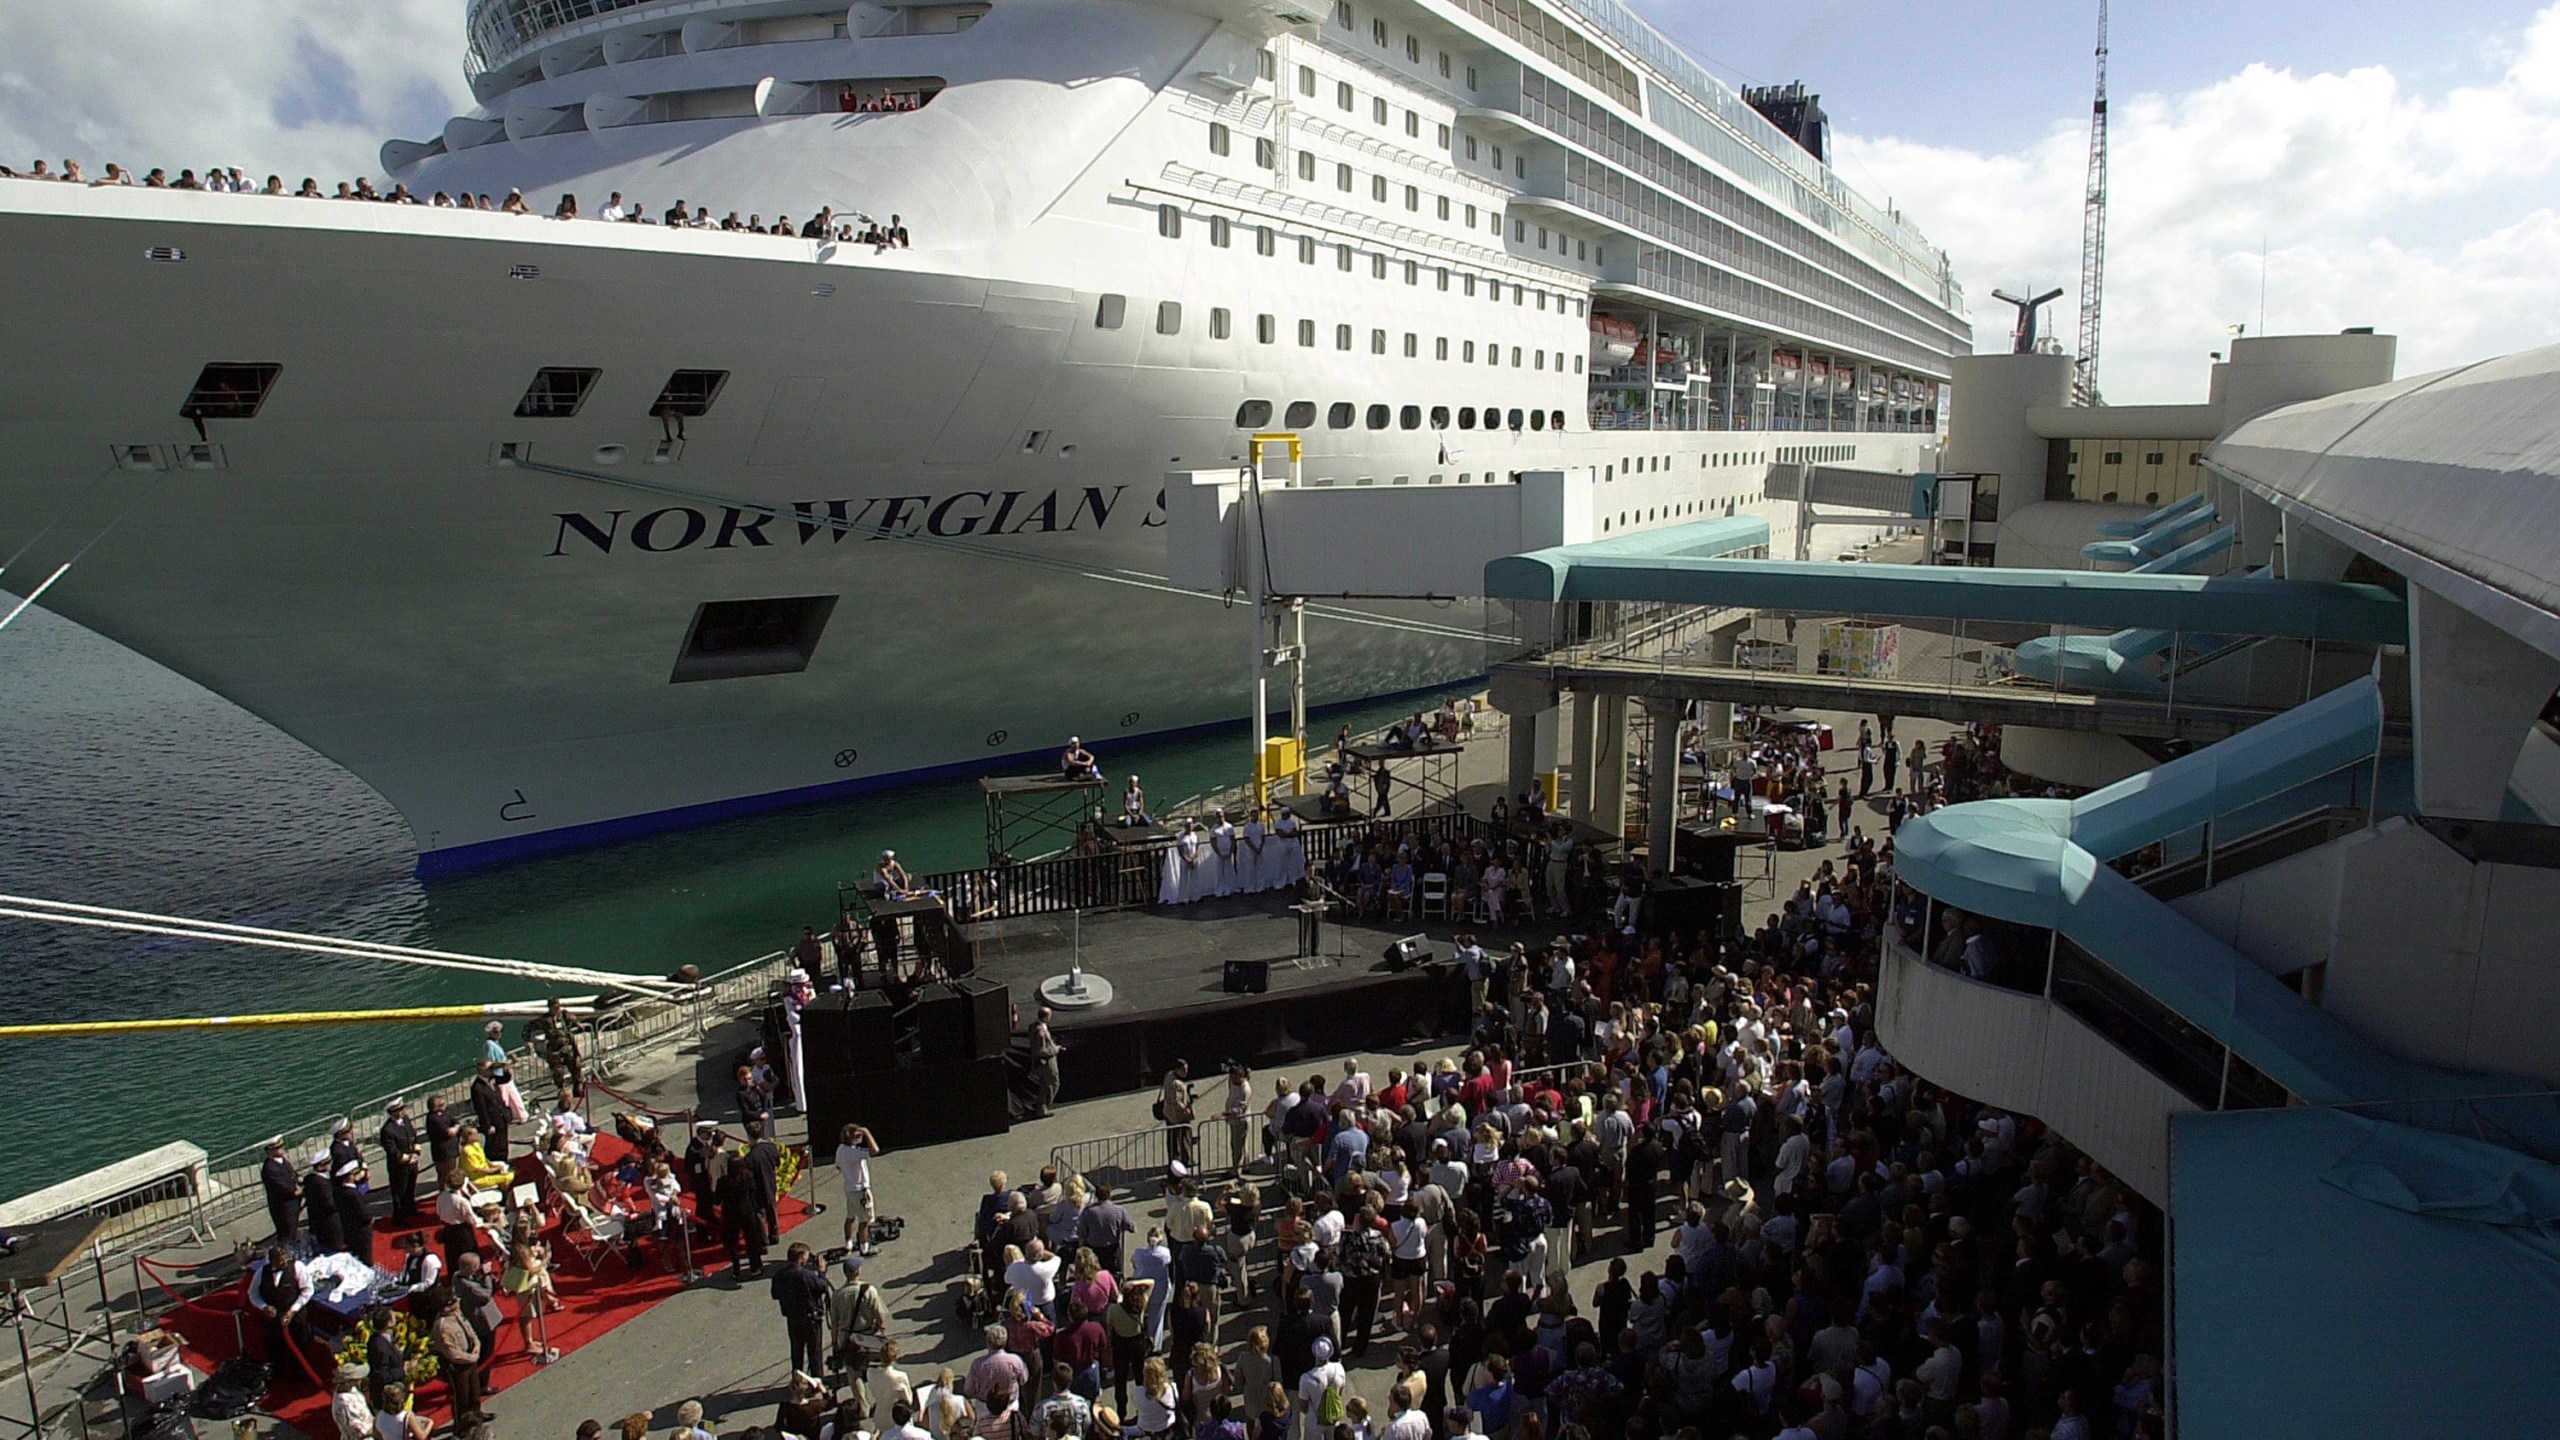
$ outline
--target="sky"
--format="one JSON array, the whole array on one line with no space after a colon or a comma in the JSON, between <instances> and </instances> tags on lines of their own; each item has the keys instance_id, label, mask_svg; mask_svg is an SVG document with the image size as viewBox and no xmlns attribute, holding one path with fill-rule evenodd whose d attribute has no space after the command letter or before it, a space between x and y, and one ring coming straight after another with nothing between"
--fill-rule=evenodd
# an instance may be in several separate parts
<instances>
[{"instance_id":1,"label":"sky","mask_svg":"<svg viewBox=\"0 0 2560 1440\"><path fill-rule=\"evenodd\" d=\"M2101 388L2118 404L2201 400L2208 357L2238 324L2253 334L2320 332L2365 324L2400 336L2404 375L2560 341L2560 1L2468 0L2457 6L2325 0L2139 0L2115 5L2110 41L2111 195ZM2005 349L2010 316L1990 290L2065 287L2048 329L2075 337L2095 0L1936 0L1909 6L1806 0L1779 6L1723 0L1631 0L1647 18L1735 83L1805 81L1824 97L1842 175L1872 199L1892 202L1953 256L1981 348ZM462 0L85 0L0 5L0 162L67 156L142 165L239 164L246 170L333 178L375 172L382 138L427 138L470 103L460 75Z\"/></svg>"}]
</instances>

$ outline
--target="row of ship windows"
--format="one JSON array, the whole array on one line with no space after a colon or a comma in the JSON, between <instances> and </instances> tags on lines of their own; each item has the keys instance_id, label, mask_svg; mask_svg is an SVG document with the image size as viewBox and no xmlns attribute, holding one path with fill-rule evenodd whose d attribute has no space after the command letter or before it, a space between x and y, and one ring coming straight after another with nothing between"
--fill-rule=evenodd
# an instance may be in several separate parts
<instances>
[{"instance_id":1,"label":"row of ship windows","mask_svg":"<svg viewBox=\"0 0 2560 1440\"><path fill-rule=\"evenodd\" d=\"M1465 87L1471 92L1479 88L1478 70L1473 65L1457 67L1449 51L1436 51L1436 71L1442 79L1455 79L1462 67ZM1260 79L1267 82L1277 82L1277 61L1272 51L1265 49L1258 55L1257 70ZM1423 46L1419 34L1409 33L1404 36L1403 49L1407 62L1422 65ZM1316 76L1312 67L1302 65L1298 69L1299 94L1309 97L1316 94ZM1389 29L1383 19L1372 19L1372 39L1379 49L1390 49ZM1334 16L1335 23L1346 31L1353 28L1352 12L1347 0L1338 0ZM1341 108L1351 109L1349 85L1345 84L1338 91Z\"/></svg>"},{"instance_id":2,"label":"row of ship windows","mask_svg":"<svg viewBox=\"0 0 2560 1440\"><path fill-rule=\"evenodd\" d=\"M1604 467L1604 481L1613 480L1619 474L1654 473L1668 471L1673 463L1670 455L1647 457L1623 457L1616 467ZM1698 456L1701 468L1712 468L1730 465L1764 464L1767 452L1703 452Z\"/></svg>"},{"instance_id":3,"label":"row of ship windows","mask_svg":"<svg viewBox=\"0 0 2560 1440\"><path fill-rule=\"evenodd\" d=\"M1433 195L1433 210L1440 221L1457 221L1461 213L1463 227L1473 230L1482 222L1497 238L1502 232L1502 211L1482 210L1475 204L1454 205L1450 196ZM1213 156L1230 157L1233 149L1233 132L1222 122L1208 122L1208 149ZM1255 137L1255 164L1267 171L1278 168L1277 139L1267 136ZM1319 181L1321 162L1311 150L1296 151L1296 172L1300 181L1312 184ZM1396 185L1386 173L1375 173L1369 178L1372 202L1390 204ZM1343 194L1357 193L1356 172L1351 164L1337 161L1333 166L1336 189ZM1404 208L1409 212L1421 213L1424 195L1419 186L1404 183L1401 188ZM1466 142L1471 158L1474 152L1475 142L1471 136ZM1448 126L1440 126L1445 146ZM1496 146L1496 164L1500 153Z\"/></svg>"},{"instance_id":4,"label":"row of ship windows","mask_svg":"<svg viewBox=\"0 0 2560 1440\"><path fill-rule=\"evenodd\" d=\"M1432 406L1426 414L1422 406L1407 404L1396 410L1381 402L1368 405L1364 413L1354 402L1334 402L1326 409L1325 426L1331 429L1349 429L1364 422L1367 429L1377 431L1395 428L1410 431L1427 427L1438 432L1452 427L1453 412L1450 406ZM1566 417L1562 410L1526 410L1514 407L1507 412L1507 427L1512 430L1564 430ZM1506 413L1502 408L1465 406L1454 410L1454 428L1470 431L1481 427L1490 431L1505 428ZM1275 412L1273 401L1252 398L1242 403L1235 416L1236 428L1259 432L1270 427ZM1282 413L1282 427L1293 432L1314 429L1317 417L1317 401L1289 401Z\"/></svg>"},{"instance_id":5,"label":"row of ship windows","mask_svg":"<svg viewBox=\"0 0 2560 1440\"><path fill-rule=\"evenodd\" d=\"M1568 363L1567 352L1512 346L1508 348L1512 367L1565 373ZM1095 328L1116 331L1126 324L1127 296L1106 293L1098 298ZM1469 339L1453 343L1448 337L1433 337L1433 359L1471 364L1478 360L1478 343ZM1180 301L1167 300L1158 302L1154 332L1165 336L1183 333L1184 307ZM1210 308L1208 334L1214 340L1233 339L1233 313L1225 307ZM1255 338L1259 344L1279 344L1279 317L1267 312L1256 315ZM1296 321L1296 342L1302 348L1315 348L1319 342L1319 323L1311 318ZM1334 327L1334 349L1347 352L1356 349L1357 333L1355 326L1344 322ZM1383 357L1391 353L1391 334L1384 328L1369 330L1369 354ZM1421 359L1421 335L1404 331L1401 344L1402 358ZM1489 341L1482 345L1484 364L1503 364L1503 344ZM1571 356L1571 372L1578 374L1584 369L1584 356Z\"/></svg>"},{"instance_id":6,"label":"row of ship windows","mask_svg":"<svg viewBox=\"0 0 2560 1440\"><path fill-rule=\"evenodd\" d=\"M1535 227L1535 247L1544 252L1551 248L1559 258L1569 255L1578 262L1605 265L1605 247L1595 252L1587 240L1576 239L1541 226ZM1474 229L1479 222L1479 207L1473 204L1455 205L1448 195L1433 195L1433 208L1439 221L1453 221L1462 211L1464 228ZM1213 155L1227 157L1232 151L1232 131L1222 122L1209 122L1208 148ZM1370 176L1370 194L1374 203L1390 204L1395 186L1388 175L1381 173ZM1298 151L1296 169L1302 182L1317 182L1321 162L1311 151ZM1344 194L1357 193L1356 173L1352 164L1335 162L1335 188ZM1276 141L1270 137L1256 137L1256 164L1263 169L1276 168ZM1403 206L1409 212L1420 213L1424 196L1418 185L1401 185ZM1530 244L1531 228L1523 220L1513 219L1510 239L1517 244ZM1503 212L1490 209L1488 229L1496 236L1503 234ZM1476 139L1467 136L1466 147L1470 159L1475 155ZM1495 146L1493 160L1498 168L1501 160L1500 147ZM1447 127L1442 125L1444 146L1447 142ZM1178 216L1175 228L1167 234L1178 234Z\"/></svg>"},{"instance_id":7,"label":"row of ship windows","mask_svg":"<svg viewBox=\"0 0 2560 1440\"><path fill-rule=\"evenodd\" d=\"M281 364L222 362L204 365L181 407L180 417L194 421L251 419L257 415L281 376ZM536 373L513 412L518 418L571 418L579 412L602 373L593 367L542 367ZM647 413L661 419L699 418L707 414L725 387L730 371L680 369L673 371Z\"/></svg>"},{"instance_id":8,"label":"row of ship windows","mask_svg":"<svg viewBox=\"0 0 2560 1440\"><path fill-rule=\"evenodd\" d=\"M1579 317L1587 314L1586 300L1513 281L1508 287L1515 306L1533 303L1542 311L1550 308ZM1312 234L1293 237L1298 261L1314 266L1323 252L1331 251L1338 269L1347 273L1357 269L1358 248L1347 242L1319 242ZM1418 287L1426 268L1417 260L1394 261L1385 252L1369 252L1370 269L1374 279L1388 280L1400 267L1404 283ZM1478 294L1480 276L1456 273L1444 265L1429 268L1437 289L1445 293L1454 289L1471 299ZM1168 201L1157 206L1159 235L1171 239L1180 239L1185 229L1185 213L1180 205ZM1207 216L1208 239L1215 248L1231 248L1236 224L1226 216ZM1272 225L1253 226L1257 254L1276 258L1280 234ZM1488 276L1480 278L1489 302L1499 303L1505 292L1505 282L1500 277ZM1540 226L1540 242L1542 247L1550 232ZM1560 254L1564 237L1556 237Z\"/></svg>"}]
</instances>

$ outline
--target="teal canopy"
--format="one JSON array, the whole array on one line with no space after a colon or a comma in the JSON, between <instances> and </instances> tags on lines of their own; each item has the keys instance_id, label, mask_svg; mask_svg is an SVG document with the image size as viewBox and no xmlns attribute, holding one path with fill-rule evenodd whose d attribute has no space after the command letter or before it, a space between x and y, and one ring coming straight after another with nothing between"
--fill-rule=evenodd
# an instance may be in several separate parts
<instances>
[{"instance_id":1,"label":"teal canopy","mask_svg":"<svg viewBox=\"0 0 2560 1440\"><path fill-rule=\"evenodd\" d=\"M2281 636L2358 644L2396 644L2406 637L2405 604L2381 586L2276 579L2257 575L2215 577L2029 569L1848 564L1661 554L1631 555L1603 550L1616 540L1588 546L1566 546L1497 559L1486 565L1486 593L1491 598L1533 601L1645 601L1842 615L1993 620L2114 630L2137 627L2221 635Z\"/></svg>"}]
</instances>

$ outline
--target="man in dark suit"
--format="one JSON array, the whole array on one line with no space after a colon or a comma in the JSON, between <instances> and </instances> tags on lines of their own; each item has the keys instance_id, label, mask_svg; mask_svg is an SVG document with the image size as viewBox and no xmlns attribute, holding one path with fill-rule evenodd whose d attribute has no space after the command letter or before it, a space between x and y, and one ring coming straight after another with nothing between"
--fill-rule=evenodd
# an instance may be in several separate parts
<instances>
[{"instance_id":1,"label":"man in dark suit","mask_svg":"<svg viewBox=\"0 0 2560 1440\"><path fill-rule=\"evenodd\" d=\"M287 1245L300 1235L301 1197L300 1179L285 1152L284 1143L280 1137L266 1141L260 1172L261 1184L275 1233L274 1244Z\"/></svg>"},{"instance_id":2,"label":"man in dark suit","mask_svg":"<svg viewBox=\"0 0 2560 1440\"><path fill-rule=\"evenodd\" d=\"M351 1118L341 1116L334 1126L329 1144L330 1169L333 1176L348 1162L361 1162L362 1158Z\"/></svg>"},{"instance_id":3,"label":"man in dark suit","mask_svg":"<svg viewBox=\"0 0 2560 1440\"><path fill-rule=\"evenodd\" d=\"M771 1292L786 1321L793 1371L823 1377L827 1372L824 1351L825 1325L832 1289L821 1269L819 1259L806 1243L793 1243L787 1251L786 1261L771 1280Z\"/></svg>"},{"instance_id":4,"label":"man in dark suit","mask_svg":"<svg viewBox=\"0 0 2560 1440\"><path fill-rule=\"evenodd\" d=\"M750 1121L747 1125L749 1147L745 1164L755 1177L755 1188L765 1235L779 1238L781 1232L778 1216L778 1178L780 1155L779 1146L766 1134L763 1122Z\"/></svg>"},{"instance_id":5,"label":"man in dark suit","mask_svg":"<svg viewBox=\"0 0 2560 1440\"><path fill-rule=\"evenodd\" d=\"M508 1145L508 1127L513 1117L505 1099L501 1069L492 1062L483 1059L469 1090L473 1114L485 1139L485 1151L491 1161L501 1163L505 1161Z\"/></svg>"},{"instance_id":6,"label":"man in dark suit","mask_svg":"<svg viewBox=\"0 0 2560 1440\"><path fill-rule=\"evenodd\" d=\"M348 1248L343 1240L328 1154L324 1150L313 1156L311 1165L301 1178L301 1199L317 1254L342 1253Z\"/></svg>"},{"instance_id":7,"label":"man in dark suit","mask_svg":"<svg viewBox=\"0 0 2560 1440\"><path fill-rule=\"evenodd\" d=\"M742 1122L751 1123L769 1122L771 1114L771 1099L759 1081L751 1064L739 1064L734 1071L734 1098ZM762 1053L760 1047L756 1053L759 1059Z\"/></svg>"},{"instance_id":8,"label":"man in dark suit","mask_svg":"<svg viewBox=\"0 0 2560 1440\"><path fill-rule=\"evenodd\" d=\"M361 1157L345 1161L332 1170L332 1202L337 1214L341 1241L348 1252L369 1264L373 1261L372 1223L366 1199L370 1175Z\"/></svg>"},{"instance_id":9,"label":"man in dark suit","mask_svg":"<svg viewBox=\"0 0 2560 1440\"><path fill-rule=\"evenodd\" d=\"M395 1099L387 1108L386 1119L377 1137L385 1156L391 1218L396 1222L413 1219L418 1211L415 1191L420 1169L420 1139L416 1126L408 1117L406 1099Z\"/></svg>"},{"instance_id":10,"label":"man in dark suit","mask_svg":"<svg viewBox=\"0 0 2560 1440\"><path fill-rule=\"evenodd\" d=\"M1298 957L1304 958L1319 955L1322 918L1323 912L1318 907L1328 898L1330 891L1314 864L1310 862L1300 883L1301 901L1298 910Z\"/></svg>"},{"instance_id":11,"label":"man in dark suit","mask_svg":"<svg viewBox=\"0 0 2560 1440\"><path fill-rule=\"evenodd\" d=\"M444 1096L436 1095L429 1098L424 1127L430 1164L439 1171L447 1163L458 1157L460 1152L460 1120L451 1113Z\"/></svg>"}]
</instances>

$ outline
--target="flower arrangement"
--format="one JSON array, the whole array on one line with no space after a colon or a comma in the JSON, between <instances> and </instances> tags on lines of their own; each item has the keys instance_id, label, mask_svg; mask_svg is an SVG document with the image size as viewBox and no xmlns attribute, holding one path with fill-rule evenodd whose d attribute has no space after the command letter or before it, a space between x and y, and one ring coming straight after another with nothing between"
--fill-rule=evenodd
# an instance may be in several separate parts
<instances>
[{"instance_id":1,"label":"flower arrangement","mask_svg":"<svg viewBox=\"0 0 2560 1440\"><path fill-rule=\"evenodd\" d=\"M392 1310L388 1324L398 1341L406 1364L408 1383L414 1388L439 1375L439 1360L432 1346L429 1326L404 1310ZM339 1346L335 1359L341 1366L366 1362L374 1328L371 1320L359 1320Z\"/></svg>"}]
</instances>

